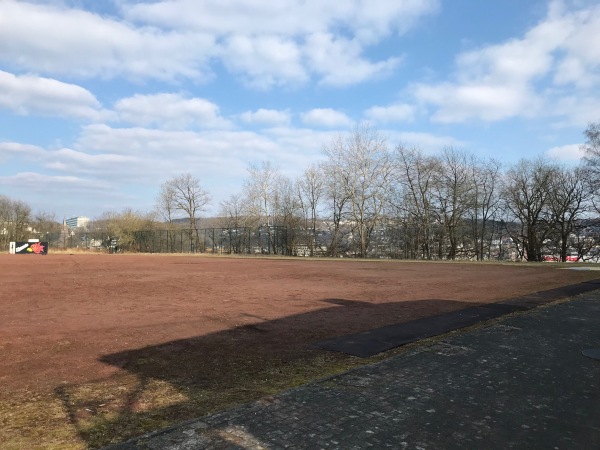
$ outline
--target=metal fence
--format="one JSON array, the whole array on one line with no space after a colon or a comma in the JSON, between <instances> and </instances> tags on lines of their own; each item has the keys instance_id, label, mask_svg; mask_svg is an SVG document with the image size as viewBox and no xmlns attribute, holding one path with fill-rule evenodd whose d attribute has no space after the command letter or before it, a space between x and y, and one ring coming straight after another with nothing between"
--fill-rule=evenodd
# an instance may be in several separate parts
<instances>
[{"instance_id":1,"label":"metal fence","mask_svg":"<svg viewBox=\"0 0 600 450\"><path fill-rule=\"evenodd\" d=\"M125 236L117 236L104 230L90 231L71 229L58 233L47 234L41 238L50 243L50 249L97 251L113 253L120 252L167 253L204 253L227 254L275 254L286 255L290 254L287 236L287 228L279 226L254 228L247 227L235 229L221 228L157 230L147 230L135 231Z\"/></svg>"},{"instance_id":2,"label":"metal fence","mask_svg":"<svg viewBox=\"0 0 600 450\"><path fill-rule=\"evenodd\" d=\"M290 253L287 238L287 231L285 227L271 226L255 228L246 227L233 229L229 228L209 228L194 230L151 230L135 232L133 243L130 250L149 253L203 253L226 254L277 254L286 255Z\"/></svg>"}]
</instances>

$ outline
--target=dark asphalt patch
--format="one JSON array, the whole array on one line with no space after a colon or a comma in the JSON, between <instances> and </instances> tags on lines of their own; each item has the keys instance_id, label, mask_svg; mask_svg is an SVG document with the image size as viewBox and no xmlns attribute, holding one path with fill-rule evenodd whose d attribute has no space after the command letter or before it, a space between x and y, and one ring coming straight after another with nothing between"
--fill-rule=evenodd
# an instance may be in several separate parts
<instances>
[{"instance_id":1,"label":"dark asphalt patch","mask_svg":"<svg viewBox=\"0 0 600 450\"><path fill-rule=\"evenodd\" d=\"M525 311L565 298L585 293L593 290L600 289L600 279L589 281L534 293L495 303L472 307L452 312L399 324L392 325L315 343L314 347L326 350L339 352L360 357L369 357L406 344L452 331L518 311Z\"/></svg>"}]
</instances>

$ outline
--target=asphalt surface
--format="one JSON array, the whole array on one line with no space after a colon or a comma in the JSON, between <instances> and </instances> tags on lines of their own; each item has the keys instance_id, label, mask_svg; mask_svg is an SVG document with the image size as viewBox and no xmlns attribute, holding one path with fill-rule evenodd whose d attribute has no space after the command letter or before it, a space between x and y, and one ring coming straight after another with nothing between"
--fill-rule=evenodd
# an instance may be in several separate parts
<instances>
[{"instance_id":1,"label":"asphalt surface","mask_svg":"<svg viewBox=\"0 0 600 450\"><path fill-rule=\"evenodd\" d=\"M218 414L192 421L106 448L114 450L152 449L171 450L204 449L319 449L323 448L346 449L384 448L405 449L600 449L600 361L595 357L600 355L600 290L593 290L557 304L551 304L515 314L457 334L443 336L439 341L338 376L319 381Z\"/></svg>"}]
</instances>

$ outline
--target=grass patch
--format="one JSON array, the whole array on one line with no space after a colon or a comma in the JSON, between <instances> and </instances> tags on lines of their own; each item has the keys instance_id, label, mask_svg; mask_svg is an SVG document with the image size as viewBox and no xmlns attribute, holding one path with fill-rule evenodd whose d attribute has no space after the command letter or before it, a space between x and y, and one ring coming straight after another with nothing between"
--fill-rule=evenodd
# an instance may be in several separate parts
<instances>
[{"instance_id":1,"label":"grass patch","mask_svg":"<svg viewBox=\"0 0 600 450\"><path fill-rule=\"evenodd\" d=\"M283 390L299 386L313 380L336 374L378 359L361 359L343 355L309 351L315 354L289 360L266 358L254 355L225 362L211 380L196 378L192 368L202 360L196 359L183 362L184 370L178 369L177 376L168 381L127 372L121 372L109 378L78 385L62 384L49 394L26 391L4 393L0 401L0 446L3 450L32 449L94 449L156 430L278 393ZM147 358L135 363L150 367L164 364L164 359Z\"/></svg>"}]
</instances>

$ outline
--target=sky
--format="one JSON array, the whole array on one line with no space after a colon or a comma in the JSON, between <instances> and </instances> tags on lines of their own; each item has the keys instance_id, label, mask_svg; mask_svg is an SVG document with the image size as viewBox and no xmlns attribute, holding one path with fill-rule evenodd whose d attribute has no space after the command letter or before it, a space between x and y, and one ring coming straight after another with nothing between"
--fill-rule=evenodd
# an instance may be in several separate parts
<instances>
[{"instance_id":1,"label":"sky","mask_svg":"<svg viewBox=\"0 0 600 450\"><path fill-rule=\"evenodd\" d=\"M98 217L106 211L152 211L161 183L186 172L196 176L212 198L207 215L217 214L220 202L240 192L249 166L268 161L291 179L298 176L311 164L324 159L323 148L337 135L348 135L357 124L367 123L386 137L390 150L400 144L434 154L447 147L512 164L523 158L543 157L569 165L578 164L587 124L600 121L600 2L584 0L280 0L68 0L26 1L0 0L0 195L27 202L35 212L53 213L59 219L77 216Z\"/></svg>"}]
</instances>

